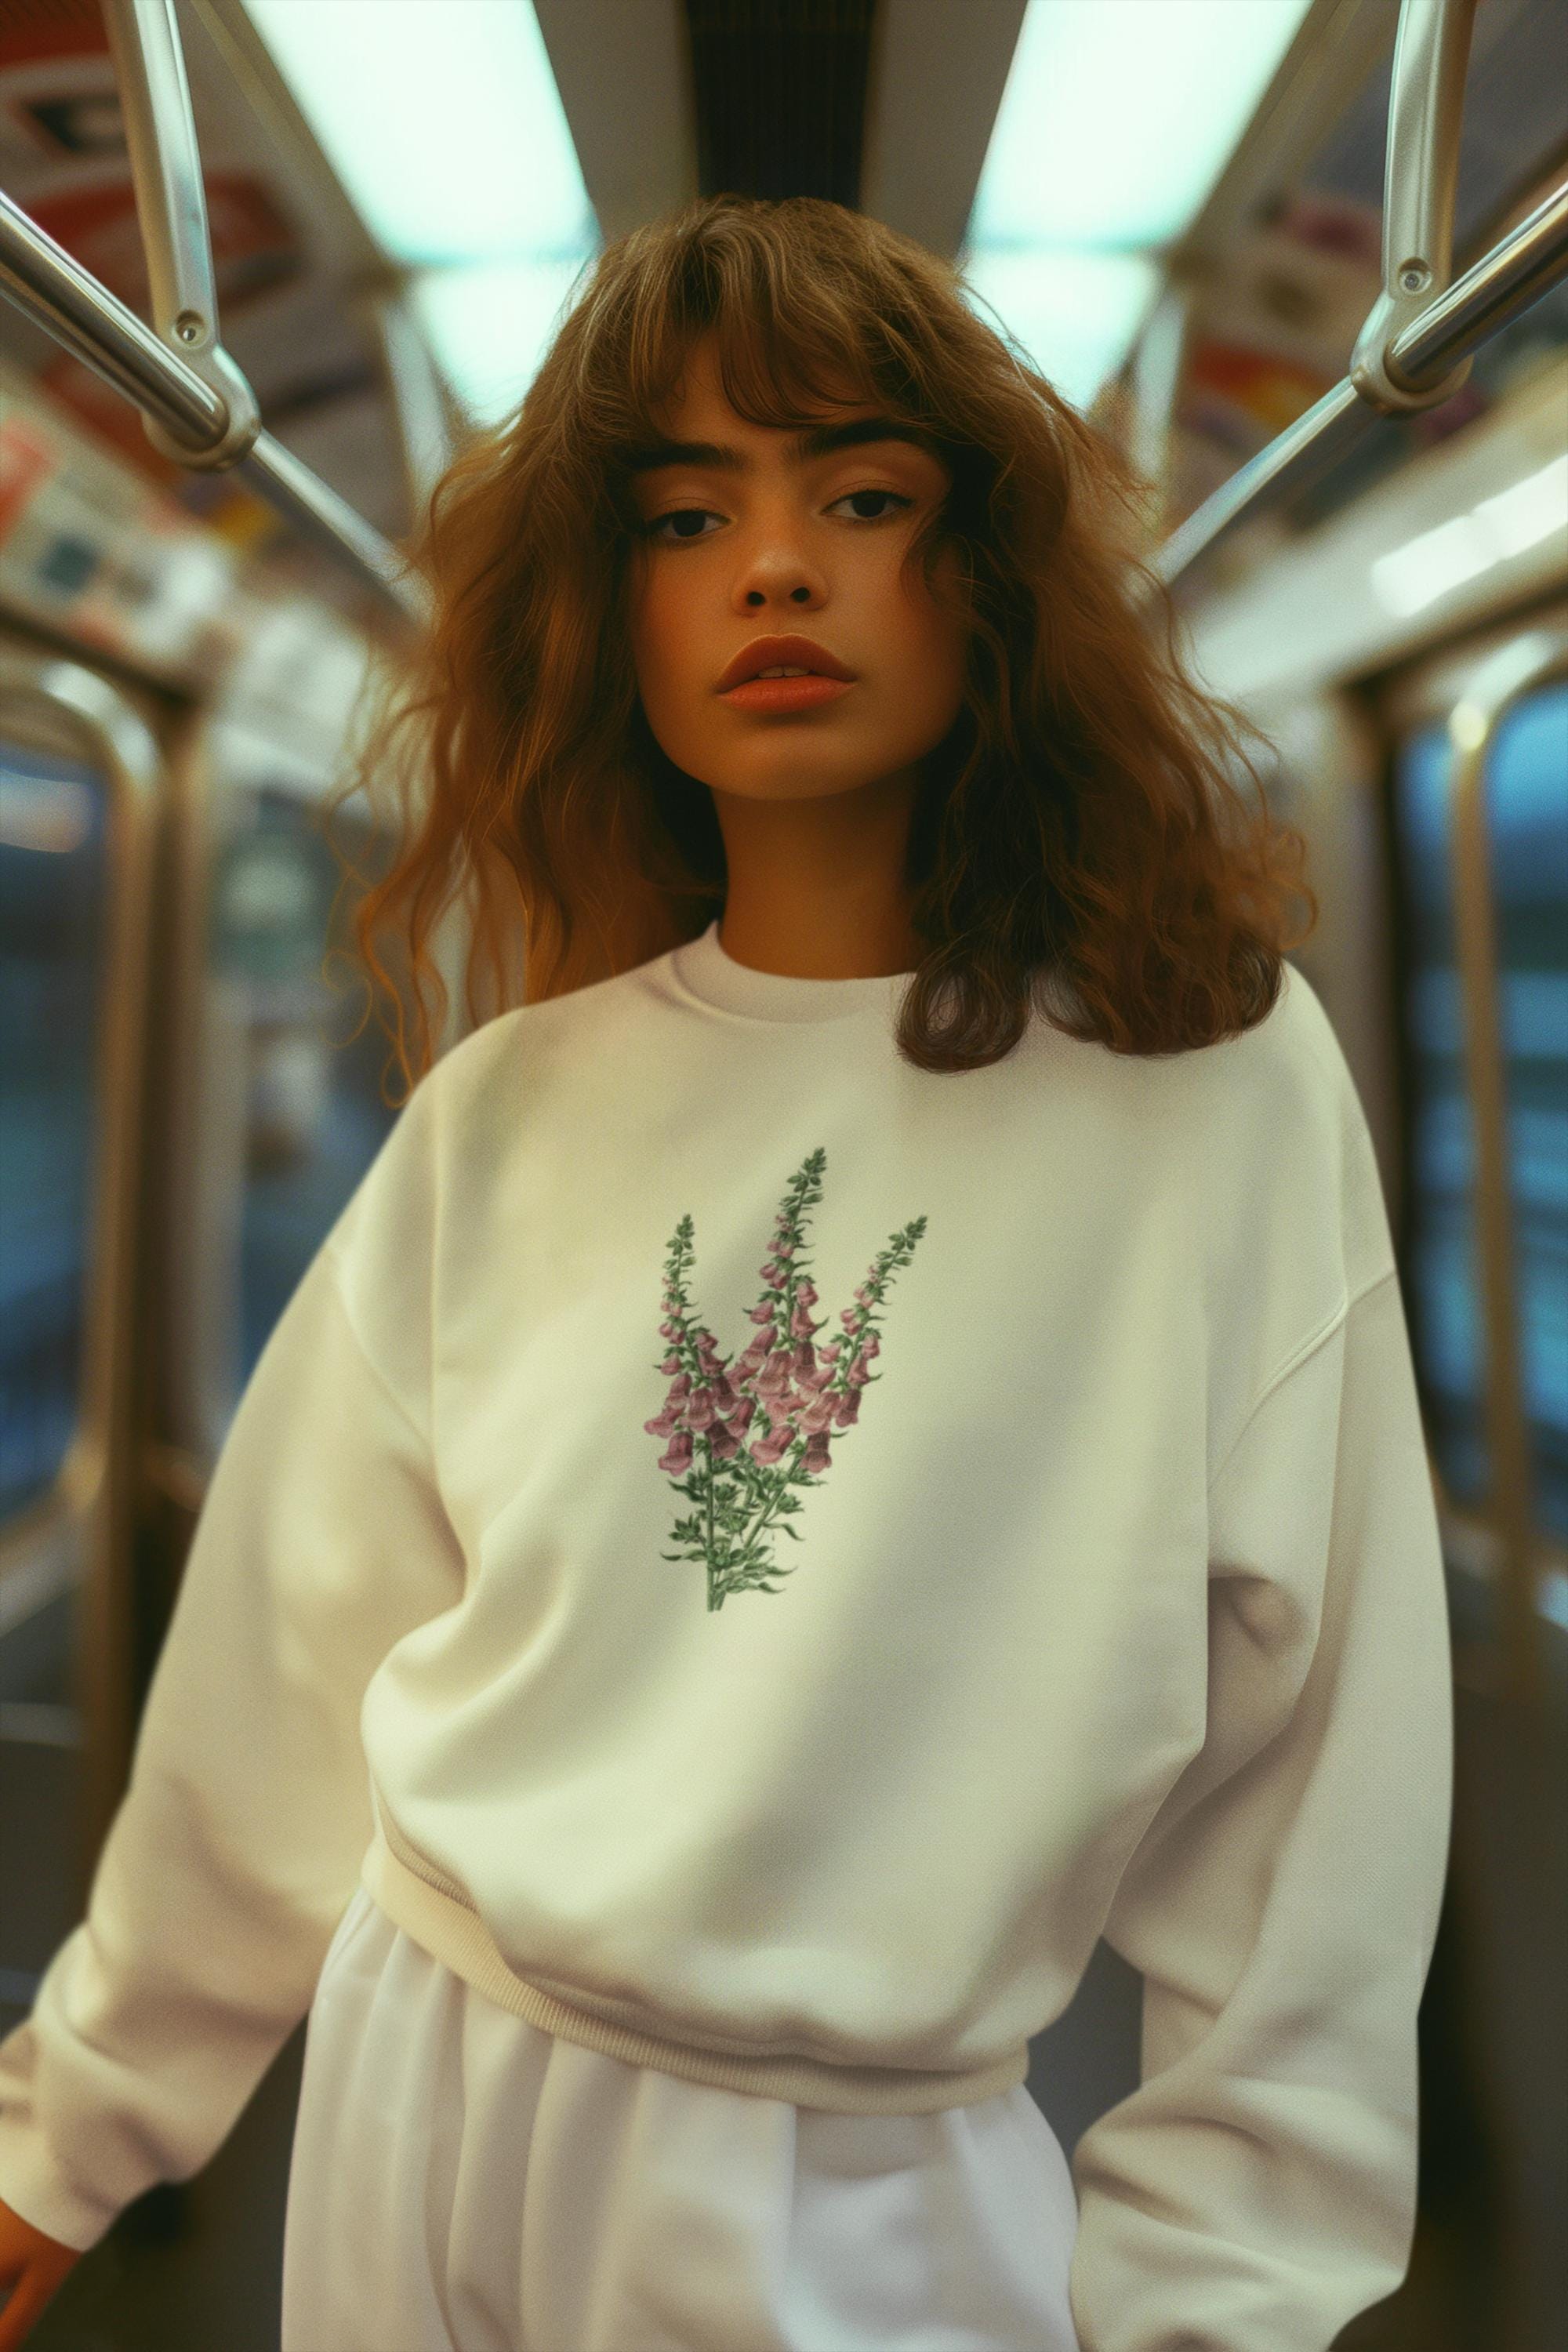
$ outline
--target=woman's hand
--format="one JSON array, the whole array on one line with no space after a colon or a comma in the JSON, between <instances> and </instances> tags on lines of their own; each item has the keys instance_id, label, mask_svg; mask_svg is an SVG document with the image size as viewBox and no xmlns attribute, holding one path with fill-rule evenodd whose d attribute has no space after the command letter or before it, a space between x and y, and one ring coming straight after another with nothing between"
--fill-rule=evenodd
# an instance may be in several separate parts
<instances>
[{"instance_id":1,"label":"woman's hand","mask_svg":"<svg viewBox=\"0 0 1568 2352\"><path fill-rule=\"evenodd\" d=\"M17 2352L68 2273L80 2258L80 2252L46 2235L0 2200L0 2292L9 2289L9 2299L0 2308L0 2352Z\"/></svg>"}]
</instances>

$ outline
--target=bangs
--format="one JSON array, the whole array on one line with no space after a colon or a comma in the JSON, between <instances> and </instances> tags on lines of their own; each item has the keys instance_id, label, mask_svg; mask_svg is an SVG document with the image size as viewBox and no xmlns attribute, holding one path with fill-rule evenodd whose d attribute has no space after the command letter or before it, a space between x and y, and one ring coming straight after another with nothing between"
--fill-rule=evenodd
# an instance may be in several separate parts
<instances>
[{"instance_id":1,"label":"bangs","mask_svg":"<svg viewBox=\"0 0 1568 2352\"><path fill-rule=\"evenodd\" d=\"M619 320L605 321L620 351L619 403L602 452L611 467L653 437L700 343L712 346L720 387L730 405L744 421L765 427L798 428L851 406L874 404L901 421L931 428L936 423L908 364L909 344L888 320L890 289L846 268L843 254L821 257L826 266L809 267L766 234L715 236L710 231L635 278ZM906 360L900 365L894 347L901 341Z\"/></svg>"}]
</instances>

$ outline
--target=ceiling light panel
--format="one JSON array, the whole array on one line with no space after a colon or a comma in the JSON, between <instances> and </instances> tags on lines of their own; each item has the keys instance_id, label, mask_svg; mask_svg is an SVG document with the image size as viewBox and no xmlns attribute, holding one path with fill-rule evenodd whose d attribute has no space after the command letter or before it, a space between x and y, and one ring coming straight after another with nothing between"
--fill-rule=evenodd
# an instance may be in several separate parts
<instances>
[{"instance_id":1,"label":"ceiling light panel","mask_svg":"<svg viewBox=\"0 0 1568 2352\"><path fill-rule=\"evenodd\" d=\"M494 423L519 402L533 378L572 281L600 247L599 233L531 0L244 0L326 156L370 232L392 257L408 268L411 299L443 372L476 420Z\"/></svg>"},{"instance_id":2,"label":"ceiling light panel","mask_svg":"<svg viewBox=\"0 0 1568 2352\"><path fill-rule=\"evenodd\" d=\"M244 0L307 121L372 234L397 259L422 266L530 255L583 256L597 243L598 230L531 0Z\"/></svg>"},{"instance_id":3,"label":"ceiling light panel","mask_svg":"<svg viewBox=\"0 0 1568 2352\"><path fill-rule=\"evenodd\" d=\"M521 400L548 347L581 265L573 261L523 259L421 272L412 280L410 292L415 310L443 367L474 419L482 425L500 423Z\"/></svg>"},{"instance_id":4,"label":"ceiling light panel","mask_svg":"<svg viewBox=\"0 0 1568 2352\"><path fill-rule=\"evenodd\" d=\"M1283 58L1312 0L1029 0L979 183L960 264L977 295L992 305L1037 367L1068 400L1084 406L1122 363L1159 287L1161 254L1201 209Z\"/></svg>"},{"instance_id":5,"label":"ceiling light panel","mask_svg":"<svg viewBox=\"0 0 1568 2352\"><path fill-rule=\"evenodd\" d=\"M1041 252L984 249L972 256L964 273L974 294L991 310L1064 399L1083 408L1121 364L1154 296L1160 276L1153 259L1139 253Z\"/></svg>"},{"instance_id":6,"label":"ceiling light panel","mask_svg":"<svg viewBox=\"0 0 1568 2352\"><path fill-rule=\"evenodd\" d=\"M1310 5L1310 0L1030 0L978 185L969 242L1105 247L1153 247L1175 237L1198 210L1253 114Z\"/></svg>"}]
</instances>

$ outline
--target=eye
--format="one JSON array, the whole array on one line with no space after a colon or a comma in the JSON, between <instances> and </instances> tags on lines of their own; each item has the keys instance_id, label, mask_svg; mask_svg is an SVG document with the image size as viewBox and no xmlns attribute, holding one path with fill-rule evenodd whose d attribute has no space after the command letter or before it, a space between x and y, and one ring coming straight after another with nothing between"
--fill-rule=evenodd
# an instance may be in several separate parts
<instances>
[{"instance_id":1,"label":"eye","mask_svg":"<svg viewBox=\"0 0 1568 2352\"><path fill-rule=\"evenodd\" d=\"M896 509L908 509L916 502L910 498L889 490L879 488L868 488L847 494L833 504L842 505L852 500L891 500ZM892 519L889 514L860 515L855 519L866 522L879 522Z\"/></svg>"},{"instance_id":2,"label":"eye","mask_svg":"<svg viewBox=\"0 0 1568 2352\"><path fill-rule=\"evenodd\" d=\"M668 524L683 524L694 519L700 521L703 516L714 514L714 510L692 508L673 510L647 521L641 527L644 535L651 539L661 539L666 545L710 535L699 530L680 530L668 538L664 535L664 525ZM722 520L722 517L715 516L715 520Z\"/></svg>"},{"instance_id":3,"label":"eye","mask_svg":"<svg viewBox=\"0 0 1568 2352\"><path fill-rule=\"evenodd\" d=\"M710 517L721 522L725 519L710 509L687 508L670 510L640 525L643 536L664 544L688 543L712 534L685 526ZM834 501L828 511L853 501L889 501L893 512L912 508L916 501L906 495L881 488L867 488L849 493ZM868 514L859 512L851 519L869 525L892 520L892 512ZM674 527L667 532L666 525Z\"/></svg>"}]
</instances>

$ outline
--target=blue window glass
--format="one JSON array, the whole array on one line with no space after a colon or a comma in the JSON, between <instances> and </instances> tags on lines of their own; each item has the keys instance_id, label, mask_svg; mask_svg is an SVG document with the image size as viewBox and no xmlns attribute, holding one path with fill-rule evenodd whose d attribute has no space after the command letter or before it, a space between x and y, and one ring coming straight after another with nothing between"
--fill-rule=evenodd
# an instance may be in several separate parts
<instances>
[{"instance_id":1,"label":"blue window glass","mask_svg":"<svg viewBox=\"0 0 1568 2352\"><path fill-rule=\"evenodd\" d=\"M98 1127L96 1090L106 897L107 783L89 767L13 740L0 730L0 1520L10 1518L47 1491L61 1465L78 1422Z\"/></svg>"},{"instance_id":2,"label":"blue window glass","mask_svg":"<svg viewBox=\"0 0 1568 2352\"><path fill-rule=\"evenodd\" d=\"M1568 1542L1568 683L1559 683L1521 699L1500 720L1488 760L1487 795L1501 1001L1515 1276L1519 1305L1522 1387L1531 1441L1536 1514L1542 1533Z\"/></svg>"},{"instance_id":3,"label":"blue window glass","mask_svg":"<svg viewBox=\"0 0 1568 2352\"><path fill-rule=\"evenodd\" d=\"M1475 1140L1465 1075L1463 1017L1452 898L1449 825L1450 748L1445 726L1426 728L1404 743L1396 764L1394 798L1408 945L1402 1006L1411 1078L1406 1293L1429 1439L1442 1482L1456 1503L1481 1510L1489 1499L1491 1466L1485 1426L1486 1357L1479 1285L1474 1202Z\"/></svg>"}]
</instances>

